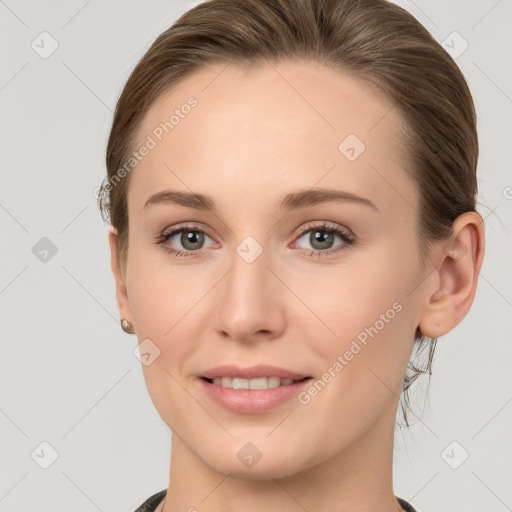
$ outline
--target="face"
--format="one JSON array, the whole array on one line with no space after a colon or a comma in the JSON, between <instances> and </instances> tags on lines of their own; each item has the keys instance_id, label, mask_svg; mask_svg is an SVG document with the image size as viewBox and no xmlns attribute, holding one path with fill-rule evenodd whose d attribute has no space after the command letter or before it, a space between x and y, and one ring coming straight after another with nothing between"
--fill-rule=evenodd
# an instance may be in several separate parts
<instances>
[{"instance_id":1,"label":"face","mask_svg":"<svg viewBox=\"0 0 512 512\"><path fill-rule=\"evenodd\" d=\"M131 173L128 193L129 245L126 272L126 302L120 301L121 313L134 324L142 351L148 353L143 369L149 393L161 417L184 446L209 468L253 478L287 476L379 440L385 426L392 433L397 401L419 320L422 275L417 245L418 191L405 169L398 113L379 91L353 77L315 64L290 62L244 70L224 65L201 70L162 96L147 113L136 146L150 148Z\"/></svg>"}]
</instances>

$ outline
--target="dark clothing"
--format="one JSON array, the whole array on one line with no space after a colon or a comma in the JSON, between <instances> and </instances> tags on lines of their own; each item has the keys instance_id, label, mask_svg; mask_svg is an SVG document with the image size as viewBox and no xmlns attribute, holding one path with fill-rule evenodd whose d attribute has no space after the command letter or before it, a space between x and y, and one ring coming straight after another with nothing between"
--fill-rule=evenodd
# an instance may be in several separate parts
<instances>
[{"instance_id":1,"label":"dark clothing","mask_svg":"<svg viewBox=\"0 0 512 512\"><path fill-rule=\"evenodd\" d=\"M164 498L168 489L163 490L158 492L154 494L140 505L134 512L154 512L155 509Z\"/></svg>"},{"instance_id":2,"label":"dark clothing","mask_svg":"<svg viewBox=\"0 0 512 512\"><path fill-rule=\"evenodd\" d=\"M397 499L399 503L404 510L406 512L417 512L415 508L413 508L411 504L404 500L404 499L397 497Z\"/></svg>"},{"instance_id":3,"label":"dark clothing","mask_svg":"<svg viewBox=\"0 0 512 512\"><path fill-rule=\"evenodd\" d=\"M160 491L153 495L140 505L134 512L154 512L155 509L164 498L168 489L163 489L165 490ZM396 497L398 501L405 512L417 512L408 502L401 498Z\"/></svg>"}]
</instances>

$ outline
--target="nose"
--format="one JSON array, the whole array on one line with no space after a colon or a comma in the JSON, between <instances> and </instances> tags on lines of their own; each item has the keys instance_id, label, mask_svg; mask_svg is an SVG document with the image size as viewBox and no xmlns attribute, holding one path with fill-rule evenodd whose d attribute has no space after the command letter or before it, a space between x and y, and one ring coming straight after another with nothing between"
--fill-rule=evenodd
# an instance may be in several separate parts
<instances>
[{"instance_id":1,"label":"nose","mask_svg":"<svg viewBox=\"0 0 512 512\"><path fill-rule=\"evenodd\" d=\"M215 328L223 337L244 342L254 342L260 340L270 340L279 337L285 329L286 318L285 303L285 286L276 276L276 269L271 267L271 262L265 251L252 262L247 261L235 251L231 260L231 269L219 285L218 302L214 317Z\"/></svg>"}]
</instances>

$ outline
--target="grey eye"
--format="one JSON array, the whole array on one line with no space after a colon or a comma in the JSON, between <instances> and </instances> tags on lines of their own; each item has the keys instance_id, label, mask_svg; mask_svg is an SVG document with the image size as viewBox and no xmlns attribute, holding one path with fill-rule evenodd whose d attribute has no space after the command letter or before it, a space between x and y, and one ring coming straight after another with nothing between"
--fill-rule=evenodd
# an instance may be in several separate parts
<instances>
[{"instance_id":1,"label":"grey eye","mask_svg":"<svg viewBox=\"0 0 512 512\"><path fill-rule=\"evenodd\" d=\"M198 230L192 230L183 229L176 231L169 239L169 243L173 246L177 246L179 250L180 243L184 250L191 251L199 250L203 249L206 238L211 239L208 235Z\"/></svg>"}]
</instances>

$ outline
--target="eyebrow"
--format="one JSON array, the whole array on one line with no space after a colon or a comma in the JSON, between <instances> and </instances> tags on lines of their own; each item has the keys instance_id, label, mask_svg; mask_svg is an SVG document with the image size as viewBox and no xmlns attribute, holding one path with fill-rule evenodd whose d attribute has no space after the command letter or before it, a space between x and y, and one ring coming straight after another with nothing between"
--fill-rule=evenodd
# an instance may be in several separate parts
<instances>
[{"instance_id":1,"label":"eyebrow","mask_svg":"<svg viewBox=\"0 0 512 512\"><path fill-rule=\"evenodd\" d=\"M279 208L289 211L318 204L335 201L340 202L349 202L368 206L378 211L377 207L368 199L353 193L345 191L325 189L317 189L303 190L287 194L282 200ZM215 212L216 208L214 200L210 197L202 194L164 190L149 197L144 206L145 208L151 205L171 203L198 210Z\"/></svg>"}]
</instances>

